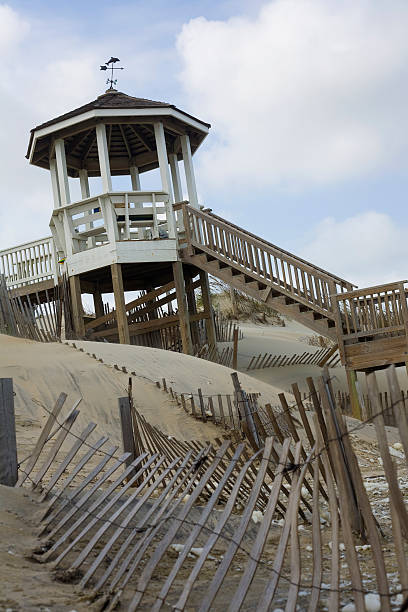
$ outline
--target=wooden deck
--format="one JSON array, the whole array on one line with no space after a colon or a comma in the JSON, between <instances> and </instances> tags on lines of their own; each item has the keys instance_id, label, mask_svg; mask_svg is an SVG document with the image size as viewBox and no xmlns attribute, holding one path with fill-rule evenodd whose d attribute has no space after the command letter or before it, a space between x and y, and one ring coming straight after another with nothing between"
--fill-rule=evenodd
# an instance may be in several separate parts
<instances>
[{"instance_id":1,"label":"wooden deck","mask_svg":"<svg viewBox=\"0 0 408 612\"><path fill-rule=\"evenodd\" d=\"M408 360L408 320L407 291L404 286L405 280L397 283L386 284L353 291L334 296L337 305L336 320L336 325L339 349L343 364L347 369L361 371L368 371L385 367L392 364L399 366L405 365Z\"/></svg>"}]
</instances>

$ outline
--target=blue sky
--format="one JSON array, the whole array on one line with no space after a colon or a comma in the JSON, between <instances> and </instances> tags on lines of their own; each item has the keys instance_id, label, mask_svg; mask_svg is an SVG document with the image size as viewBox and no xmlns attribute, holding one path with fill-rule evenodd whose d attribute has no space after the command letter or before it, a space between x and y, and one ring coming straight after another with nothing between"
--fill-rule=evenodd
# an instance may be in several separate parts
<instances>
[{"instance_id":1,"label":"blue sky","mask_svg":"<svg viewBox=\"0 0 408 612\"><path fill-rule=\"evenodd\" d=\"M407 173L408 43L407 39L408 7L403 0L353 0L193 1L78 2L22 1L0 3L0 51L5 59L0 90L0 108L6 120L0 133L0 182L4 196L0 209L0 249L47 234L52 203L48 173L29 165L24 158L30 127L97 97L104 89L104 75L97 69L111 54L120 57L126 69L120 74L119 89L133 95L168 101L212 124L211 133L195 157L196 177L201 202L232 221L297 254L302 255L360 285L403 279L408 252ZM10 202L15 203L24 215L10 216Z\"/></svg>"}]
</instances>

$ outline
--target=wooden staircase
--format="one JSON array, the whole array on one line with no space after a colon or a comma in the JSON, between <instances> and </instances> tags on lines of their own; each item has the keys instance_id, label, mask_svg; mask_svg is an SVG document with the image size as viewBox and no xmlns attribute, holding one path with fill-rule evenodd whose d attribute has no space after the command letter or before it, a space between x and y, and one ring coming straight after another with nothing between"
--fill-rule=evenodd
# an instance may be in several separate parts
<instances>
[{"instance_id":1,"label":"wooden staircase","mask_svg":"<svg viewBox=\"0 0 408 612\"><path fill-rule=\"evenodd\" d=\"M332 296L353 290L354 285L280 248L205 210L198 210L183 203L183 215L185 231L185 242L182 246L181 255L183 262L196 266L250 296L269 305L281 314L288 316L319 334L336 339L336 304Z\"/></svg>"}]
</instances>

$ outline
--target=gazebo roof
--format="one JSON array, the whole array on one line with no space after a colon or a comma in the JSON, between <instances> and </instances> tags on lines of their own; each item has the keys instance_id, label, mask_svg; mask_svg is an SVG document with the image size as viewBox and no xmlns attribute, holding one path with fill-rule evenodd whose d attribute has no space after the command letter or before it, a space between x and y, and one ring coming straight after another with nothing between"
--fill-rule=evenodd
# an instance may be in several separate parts
<instances>
[{"instance_id":1,"label":"gazebo roof","mask_svg":"<svg viewBox=\"0 0 408 612\"><path fill-rule=\"evenodd\" d=\"M75 109L37 126L32 129L31 133L36 131L53 125L95 109L142 109L165 108L170 108L175 110L209 128L210 124L204 122L177 108L176 106L166 102L158 101L130 96L122 92L117 91L113 89L109 89L103 94L99 96L94 100Z\"/></svg>"},{"instance_id":2,"label":"gazebo roof","mask_svg":"<svg viewBox=\"0 0 408 612\"><path fill-rule=\"evenodd\" d=\"M54 139L63 138L65 143L68 174L73 177L77 176L80 169L87 169L90 176L99 176L99 169L95 128L97 123L104 122L107 126L109 155L112 175L126 174L131 164L138 165L140 173L158 167L153 125L157 121L163 121L167 150L181 156L178 140L181 134L189 134L193 154L207 135L210 125L179 109L174 105L164 102L134 97L115 90L109 90L94 100L75 109L37 126L31 130L30 139L26 156L32 164L49 169L51 151Z\"/></svg>"}]
</instances>

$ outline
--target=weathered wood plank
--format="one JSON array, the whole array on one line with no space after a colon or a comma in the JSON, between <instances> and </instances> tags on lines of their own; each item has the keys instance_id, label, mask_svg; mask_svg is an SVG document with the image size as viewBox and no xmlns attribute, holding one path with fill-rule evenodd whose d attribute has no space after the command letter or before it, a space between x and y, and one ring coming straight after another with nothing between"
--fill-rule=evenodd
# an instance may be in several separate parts
<instances>
[{"instance_id":1,"label":"weathered wood plank","mask_svg":"<svg viewBox=\"0 0 408 612\"><path fill-rule=\"evenodd\" d=\"M19 479L16 486L21 487L26 480L30 475L41 453L51 431L52 427L56 421L66 400L67 396L65 393L61 393L49 416L45 425L42 430L33 452L24 470L24 472Z\"/></svg>"},{"instance_id":2,"label":"weathered wood plank","mask_svg":"<svg viewBox=\"0 0 408 612\"><path fill-rule=\"evenodd\" d=\"M13 382L11 378L0 378L0 484L8 486L15 486L18 479L18 470L15 422L14 403Z\"/></svg>"}]
</instances>

